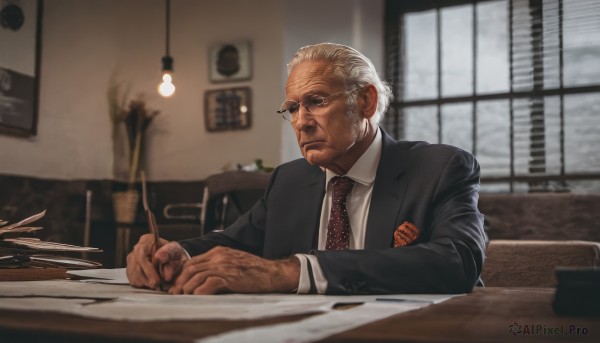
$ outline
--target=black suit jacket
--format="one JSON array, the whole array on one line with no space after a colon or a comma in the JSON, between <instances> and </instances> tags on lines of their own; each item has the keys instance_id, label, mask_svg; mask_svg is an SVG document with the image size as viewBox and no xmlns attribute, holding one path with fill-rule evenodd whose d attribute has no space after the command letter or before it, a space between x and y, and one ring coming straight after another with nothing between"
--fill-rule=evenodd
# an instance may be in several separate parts
<instances>
[{"instance_id":1,"label":"black suit jacket","mask_svg":"<svg viewBox=\"0 0 600 343\"><path fill-rule=\"evenodd\" d=\"M325 190L325 173L317 166L313 166L301 159L281 165L274 171L264 196L251 210L222 232L211 232L202 237L179 242L192 256L203 253L215 246L220 245L242 250L270 259L285 258L297 253L315 254L328 282L327 294L428 293L468 293L478 281L484 259L487 238L483 228L483 215L478 212L479 166L472 154L451 146L418 142L395 141L383 131L383 146L374 186L367 222L364 250L334 251L316 251L322 203ZM393 248L393 233L405 220L413 223L420 231L419 237L408 246Z\"/></svg>"}]
</instances>

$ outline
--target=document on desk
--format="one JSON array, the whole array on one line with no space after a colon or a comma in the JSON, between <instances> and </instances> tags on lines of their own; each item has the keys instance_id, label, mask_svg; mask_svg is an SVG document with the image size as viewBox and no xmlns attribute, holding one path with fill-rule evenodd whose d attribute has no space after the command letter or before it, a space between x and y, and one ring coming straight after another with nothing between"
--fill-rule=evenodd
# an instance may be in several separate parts
<instances>
[{"instance_id":1,"label":"document on desk","mask_svg":"<svg viewBox=\"0 0 600 343\"><path fill-rule=\"evenodd\" d=\"M67 276L72 279L79 280L82 282L99 283L113 284L130 285L126 275L126 268L117 268L115 269L97 269L75 270L71 270L67 271Z\"/></svg>"},{"instance_id":2,"label":"document on desk","mask_svg":"<svg viewBox=\"0 0 600 343\"><path fill-rule=\"evenodd\" d=\"M201 296L189 295L172 296L158 291L134 288L127 285L88 283L72 280L49 280L45 281L0 282L0 309L26 310L59 312L100 319L130 321L187 320L229 320L252 319L291 315L330 312L336 304L376 303L391 306L397 309L408 307L412 308L442 301L451 297L446 295L397 295L375 296L336 296L281 294L251 295L244 294L210 295Z\"/></svg>"},{"instance_id":3,"label":"document on desk","mask_svg":"<svg viewBox=\"0 0 600 343\"><path fill-rule=\"evenodd\" d=\"M335 310L322 314L313 316L299 321L237 330L214 336L196 340L195 343L227 343L250 342L273 343L306 343L321 340L332 335L339 333L404 312L415 310L430 305L425 302L404 302L400 303L384 302L368 302L347 310Z\"/></svg>"}]
</instances>

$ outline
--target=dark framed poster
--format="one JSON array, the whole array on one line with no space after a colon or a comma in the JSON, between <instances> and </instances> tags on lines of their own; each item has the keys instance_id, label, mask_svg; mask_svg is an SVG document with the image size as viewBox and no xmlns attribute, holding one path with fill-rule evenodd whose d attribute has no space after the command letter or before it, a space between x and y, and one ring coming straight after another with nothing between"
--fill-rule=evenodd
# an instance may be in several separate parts
<instances>
[{"instance_id":1,"label":"dark framed poster","mask_svg":"<svg viewBox=\"0 0 600 343\"><path fill-rule=\"evenodd\" d=\"M210 48L210 67L209 69L210 81L215 82L242 81L251 79L252 73L252 67L250 41L243 41L234 43L226 43L214 45Z\"/></svg>"},{"instance_id":2,"label":"dark framed poster","mask_svg":"<svg viewBox=\"0 0 600 343\"><path fill-rule=\"evenodd\" d=\"M37 134L41 42L41 24L43 8L43 0L22 0L18 1L0 1L0 132L25 136L33 136Z\"/></svg>"},{"instance_id":3,"label":"dark framed poster","mask_svg":"<svg viewBox=\"0 0 600 343\"><path fill-rule=\"evenodd\" d=\"M205 124L206 130L210 132L221 131L247 129L251 127L251 89L248 87L237 87L224 89L210 90L205 92Z\"/></svg>"}]
</instances>

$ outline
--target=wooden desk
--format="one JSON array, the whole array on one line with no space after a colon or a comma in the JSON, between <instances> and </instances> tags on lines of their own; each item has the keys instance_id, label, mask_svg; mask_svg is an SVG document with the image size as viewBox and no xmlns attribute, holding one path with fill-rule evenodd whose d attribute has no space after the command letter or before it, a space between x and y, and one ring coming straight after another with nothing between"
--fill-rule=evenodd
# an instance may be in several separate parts
<instances>
[{"instance_id":1,"label":"wooden desk","mask_svg":"<svg viewBox=\"0 0 600 343\"><path fill-rule=\"evenodd\" d=\"M553 289L537 288L481 288L463 297L457 297L440 304L430 306L423 309L401 314L329 337L322 342L600 342L600 318L559 317L552 311ZM310 315L289 316L273 319L246 321L184 321L132 323L91 319L53 313L1 310L0 315L0 341L6 342L186 342L235 329L299 320ZM588 334L572 335L543 334L543 328L563 327L567 332L572 324L581 330L585 329ZM522 332L525 325L539 326L541 331L514 335L509 330L509 326L514 323L522 325Z\"/></svg>"}]
</instances>

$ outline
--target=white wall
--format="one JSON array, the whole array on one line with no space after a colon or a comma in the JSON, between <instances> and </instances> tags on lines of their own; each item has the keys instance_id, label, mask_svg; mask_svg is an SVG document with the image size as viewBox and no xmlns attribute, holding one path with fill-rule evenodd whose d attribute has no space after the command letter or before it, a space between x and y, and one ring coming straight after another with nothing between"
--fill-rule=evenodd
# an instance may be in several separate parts
<instances>
[{"instance_id":1,"label":"white wall","mask_svg":"<svg viewBox=\"0 0 600 343\"><path fill-rule=\"evenodd\" d=\"M112 178L112 155L109 120L106 101L106 90L110 76L117 69L120 80L131 81L134 93L143 92L148 95L148 107L162 111L148 131L148 175L151 180L193 180L201 179L227 165L251 163L255 158L263 158L265 165L275 165L299 155L292 132L282 131L282 122L273 111L284 98L285 63L299 47L311 43L331 41L353 45L362 50L380 67L383 48L383 0L280 1L276 0L173 0L171 6L171 54L174 58L176 93L171 99L162 99L156 92L164 49L164 2L160 0L45 0L40 105L37 137L27 138L0 135L0 173L63 179L97 179ZM204 130L203 103L205 90L236 86L251 86L253 121L251 130L210 134ZM250 81L221 84L210 83L208 76L208 48L215 43L244 40L252 41L253 77Z\"/></svg>"}]
</instances>

